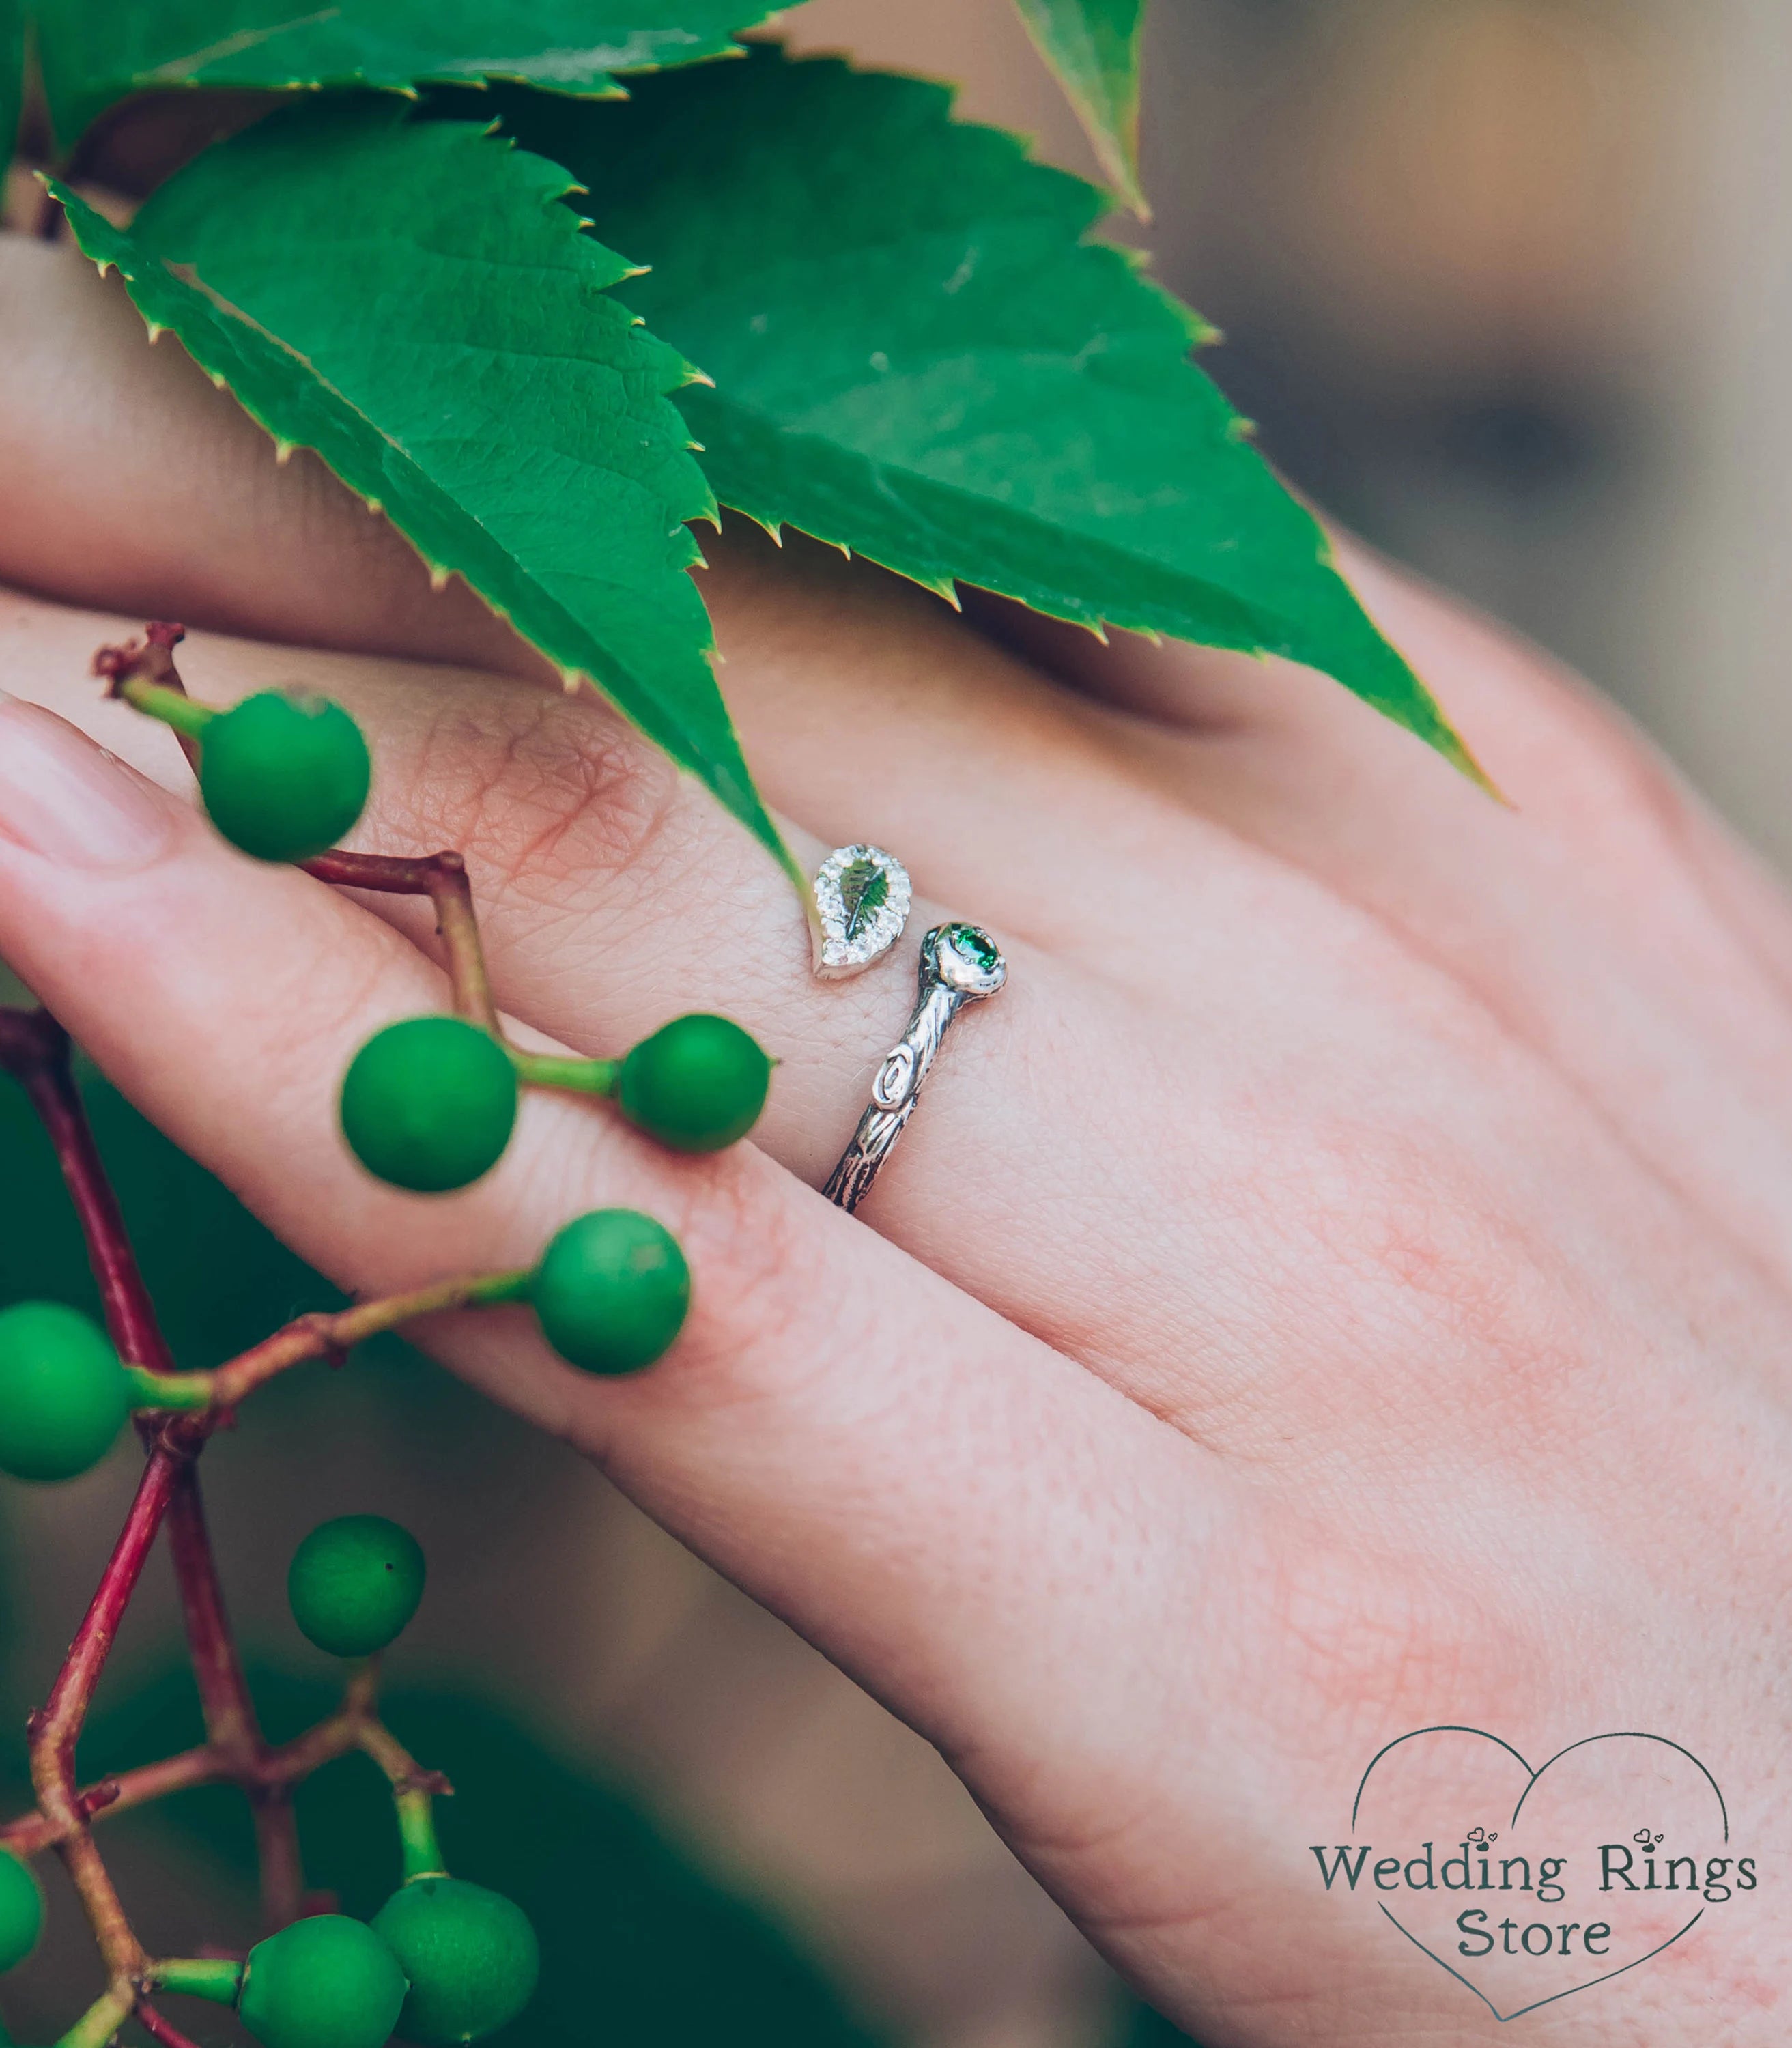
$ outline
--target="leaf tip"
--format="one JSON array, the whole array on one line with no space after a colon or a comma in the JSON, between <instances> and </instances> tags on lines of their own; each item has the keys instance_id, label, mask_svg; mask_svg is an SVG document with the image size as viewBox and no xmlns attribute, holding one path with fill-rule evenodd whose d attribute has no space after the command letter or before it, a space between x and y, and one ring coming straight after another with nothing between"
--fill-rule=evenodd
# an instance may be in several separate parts
<instances>
[{"instance_id":1,"label":"leaf tip","mask_svg":"<svg viewBox=\"0 0 1792 2048\"><path fill-rule=\"evenodd\" d=\"M276 437L273 444L275 460L277 466L285 467L289 464L295 450L296 444L283 438Z\"/></svg>"},{"instance_id":2,"label":"leaf tip","mask_svg":"<svg viewBox=\"0 0 1792 2048\"><path fill-rule=\"evenodd\" d=\"M432 591L439 592L446 588L452 578L452 572L445 565L440 564L429 564L429 581Z\"/></svg>"},{"instance_id":3,"label":"leaf tip","mask_svg":"<svg viewBox=\"0 0 1792 2048\"><path fill-rule=\"evenodd\" d=\"M1441 731L1431 739L1433 745L1453 766L1502 807L1511 810L1517 807L1499 787L1437 708Z\"/></svg>"}]
</instances>

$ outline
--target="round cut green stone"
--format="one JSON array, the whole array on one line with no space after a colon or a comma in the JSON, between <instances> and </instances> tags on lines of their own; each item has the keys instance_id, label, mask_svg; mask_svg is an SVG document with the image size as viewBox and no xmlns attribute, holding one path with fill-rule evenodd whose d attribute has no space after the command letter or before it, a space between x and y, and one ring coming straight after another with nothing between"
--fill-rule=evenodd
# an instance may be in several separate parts
<instances>
[{"instance_id":1,"label":"round cut green stone","mask_svg":"<svg viewBox=\"0 0 1792 2048\"><path fill-rule=\"evenodd\" d=\"M985 975L994 972L1000 961L999 950L988 936L976 927L961 923L948 927L948 938L954 950Z\"/></svg>"}]
</instances>

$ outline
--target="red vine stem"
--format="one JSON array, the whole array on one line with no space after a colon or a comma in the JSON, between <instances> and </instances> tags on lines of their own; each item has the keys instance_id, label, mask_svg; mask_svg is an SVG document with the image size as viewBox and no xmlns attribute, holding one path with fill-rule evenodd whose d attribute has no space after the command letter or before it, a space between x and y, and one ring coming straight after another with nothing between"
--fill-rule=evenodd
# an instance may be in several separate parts
<instances>
[{"instance_id":1,"label":"red vine stem","mask_svg":"<svg viewBox=\"0 0 1792 2048\"><path fill-rule=\"evenodd\" d=\"M209 1747L226 1775L249 1791L256 1836L264 1920L271 1932L299 1916L304 1889L296 1821L286 1789L262 1783L259 1775L268 1753L230 1623L208 1527L196 1468L189 1464L177 1481L168 1515L170 1550L180 1592L191 1661L201 1702Z\"/></svg>"},{"instance_id":2,"label":"red vine stem","mask_svg":"<svg viewBox=\"0 0 1792 2048\"><path fill-rule=\"evenodd\" d=\"M457 1013L498 1036L502 1034L485 963L464 861L459 851L446 851L418 859L402 859L333 850L302 864L304 873L336 886L392 894L428 895L435 910Z\"/></svg>"},{"instance_id":3,"label":"red vine stem","mask_svg":"<svg viewBox=\"0 0 1792 2048\"><path fill-rule=\"evenodd\" d=\"M134 1257L122 1218L73 1080L68 1035L47 1011L0 1009L0 1064L21 1083L50 1138L81 1225L112 1340L125 1361L161 1372L173 1369L173 1361Z\"/></svg>"},{"instance_id":4,"label":"red vine stem","mask_svg":"<svg viewBox=\"0 0 1792 2048\"><path fill-rule=\"evenodd\" d=\"M157 1372L172 1372L174 1361L161 1330L74 1080L68 1035L47 1013L6 1012L0 1018L0 1059L21 1081L48 1134L74 1203L114 1343L126 1361ZM189 1425L180 1433L181 1454L162 1509L170 1518L172 1557L209 1740L233 1770L258 1760L264 1746L226 1612L193 1463L208 1433ZM277 1798L257 1803L255 1816L265 1911L277 1926L297 1915L302 1892L297 1836L288 1802ZM83 1698L68 1733L64 1795L74 1792L74 1743L86 1710ZM111 1646L109 1635L99 1645L93 1680ZM143 1561L140 1556L122 1600L127 1603ZM64 1844L64 1855L85 1859L80 1845Z\"/></svg>"},{"instance_id":5,"label":"red vine stem","mask_svg":"<svg viewBox=\"0 0 1792 2048\"><path fill-rule=\"evenodd\" d=\"M140 1999L136 2007L134 2016L139 2026L160 2048L197 2048L191 2038L172 2023L148 2000Z\"/></svg>"},{"instance_id":6,"label":"red vine stem","mask_svg":"<svg viewBox=\"0 0 1792 2048\"><path fill-rule=\"evenodd\" d=\"M324 1358L341 1357L365 1340L422 1317L471 1306L487 1306L525 1298L530 1275L522 1270L451 1279L404 1295L382 1298L332 1313L317 1312L303 1316L209 1375L215 1422L261 1387L293 1366Z\"/></svg>"},{"instance_id":7,"label":"red vine stem","mask_svg":"<svg viewBox=\"0 0 1792 2048\"><path fill-rule=\"evenodd\" d=\"M31 1716L29 1724L31 1773L41 1813L55 1830L55 1841L78 1891L109 1970L114 1977L134 1978L145 1960L92 1838L89 1815L76 1786L75 1746L101 1671L174 1492L184 1460L180 1454L160 1444L152 1452L122 1530L54 1685L48 1705Z\"/></svg>"},{"instance_id":8,"label":"red vine stem","mask_svg":"<svg viewBox=\"0 0 1792 2048\"><path fill-rule=\"evenodd\" d=\"M207 1744L156 1763L102 1780L79 1794L81 1807L90 1821L104 1814L127 1811L175 1792L222 1780L221 1761ZM59 1838L54 1824L39 1809L0 1827L0 1843L15 1854L28 1859L56 1845Z\"/></svg>"},{"instance_id":9,"label":"red vine stem","mask_svg":"<svg viewBox=\"0 0 1792 2048\"><path fill-rule=\"evenodd\" d=\"M334 886L383 893L429 897L434 908L457 1013L501 1036L464 858L452 849L420 858L400 858L332 850L301 864L305 873ZM142 641L101 648L93 659L93 673L107 681L109 694L151 710L157 691L188 695L172 651L184 638L184 628L174 622L150 622ZM200 745L192 735L176 731L190 764L196 765Z\"/></svg>"}]
</instances>

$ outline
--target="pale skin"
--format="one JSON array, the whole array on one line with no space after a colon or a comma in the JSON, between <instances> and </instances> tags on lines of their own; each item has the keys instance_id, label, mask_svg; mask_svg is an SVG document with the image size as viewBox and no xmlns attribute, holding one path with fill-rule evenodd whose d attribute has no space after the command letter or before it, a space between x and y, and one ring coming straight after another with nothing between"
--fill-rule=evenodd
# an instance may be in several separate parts
<instances>
[{"instance_id":1,"label":"pale skin","mask_svg":"<svg viewBox=\"0 0 1792 2048\"><path fill-rule=\"evenodd\" d=\"M790 886L755 844L586 692L568 698L464 588L435 592L406 545L304 456L281 468L265 436L64 250L0 243L0 951L133 1099L310 1260L349 1290L389 1294L458 1270L526 1263L572 1213L621 1203L658 1215L686 1244L696 1304L677 1348L636 1380L596 1383L557 1363L514 1309L444 1321L420 1334L448 1365L586 1453L666 1526L781 1615L941 1749L1020 1856L1139 1990L1213 2048L1488 2042L1504 2031L1422 1956L1316 1905L1311 1857L1379 1744L1433 1720L1493 1727L1537 1757L1603 1728L1659 1728L1707 1759L1763 1860L1762 1910L1524 2025L1545 2043L1782 2042L1786 1919L1770 1894L1786 1823L1786 1495L1792 1405L1792 920L1784 897L1619 719L1539 656L1353 549L1357 584L1510 801L1503 808L1332 684L1282 665L1001 623L1008 645L882 574L731 529L704 577L749 759L803 859L856 838L898 851L918 894L901 959L848 984L816 984ZM735 1015L784 1063L754 1141L708 1162L672 1158L592 1104L536 1096L499 1170L452 1199L406 1198L370 1182L340 1145L332 1104L347 1059L375 1027L444 1003L426 916L405 899L352 899L227 849L199 816L173 738L99 696L87 658L151 616L185 618L188 684L215 702L277 685L327 692L363 721L377 757L376 798L353 844L383 852L467 852L501 1005L525 1039L608 1054L690 1008ZM956 1028L903 1146L857 1220L816 1194L910 1003L914 941L945 913L987 924L1007 949L1010 987Z\"/></svg>"}]
</instances>

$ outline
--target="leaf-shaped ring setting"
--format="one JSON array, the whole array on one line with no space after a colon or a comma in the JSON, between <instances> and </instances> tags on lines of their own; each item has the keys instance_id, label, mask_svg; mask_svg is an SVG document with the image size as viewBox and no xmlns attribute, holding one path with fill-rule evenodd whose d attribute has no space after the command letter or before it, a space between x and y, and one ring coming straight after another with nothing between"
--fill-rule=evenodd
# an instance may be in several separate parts
<instances>
[{"instance_id":1,"label":"leaf-shaped ring setting","mask_svg":"<svg viewBox=\"0 0 1792 2048\"><path fill-rule=\"evenodd\" d=\"M843 979L863 972L885 954L903 933L913 898L910 879L902 863L882 848L863 844L836 848L822 863L813 881L813 894L818 914L813 965L818 979Z\"/></svg>"}]
</instances>

